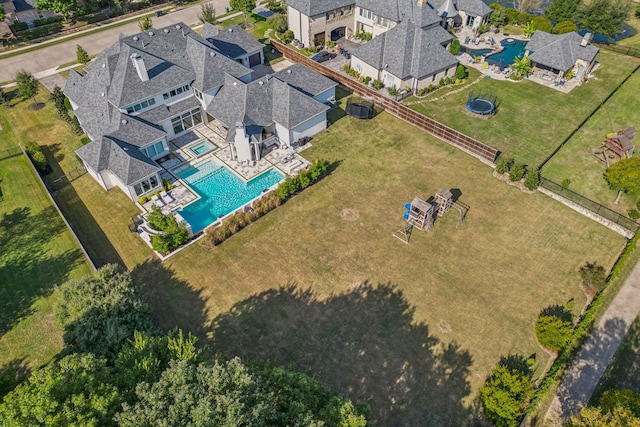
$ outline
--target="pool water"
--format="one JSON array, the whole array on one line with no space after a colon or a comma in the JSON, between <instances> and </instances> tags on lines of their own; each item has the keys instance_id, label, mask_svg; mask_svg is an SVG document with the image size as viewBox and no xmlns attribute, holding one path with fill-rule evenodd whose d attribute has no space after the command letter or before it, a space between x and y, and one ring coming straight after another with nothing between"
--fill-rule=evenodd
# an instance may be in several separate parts
<instances>
[{"instance_id":1,"label":"pool water","mask_svg":"<svg viewBox=\"0 0 640 427\"><path fill-rule=\"evenodd\" d=\"M197 156L199 156L208 152L216 148L216 146L209 141L208 140L204 140L203 142L197 143L196 144L189 147L188 146L189 150Z\"/></svg>"},{"instance_id":2,"label":"pool water","mask_svg":"<svg viewBox=\"0 0 640 427\"><path fill-rule=\"evenodd\" d=\"M504 39L501 43L504 49L497 53L486 56L486 60L489 64L496 65L503 67L507 67L514 63L515 58L523 56L525 52L526 41L511 39ZM486 55L494 51L490 49L478 49L471 52L471 56L477 56Z\"/></svg>"},{"instance_id":3,"label":"pool water","mask_svg":"<svg viewBox=\"0 0 640 427\"><path fill-rule=\"evenodd\" d=\"M192 166L177 173L177 176L187 183L201 198L178 211L180 215L190 224L194 233L198 233L221 217L235 210L259 196L262 192L283 180L285 176L273 168L247 182L243 181L226 167L213 160L208 160L197 165Z\"/></svg>"}]
</instances>

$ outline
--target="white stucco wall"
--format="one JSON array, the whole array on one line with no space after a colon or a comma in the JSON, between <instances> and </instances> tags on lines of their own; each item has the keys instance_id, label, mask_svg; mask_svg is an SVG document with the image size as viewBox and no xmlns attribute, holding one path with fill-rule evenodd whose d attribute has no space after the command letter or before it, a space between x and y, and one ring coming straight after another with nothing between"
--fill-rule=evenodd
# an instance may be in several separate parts
<instances>
[{"instance_id":1,"label":"white stucco wall","mask_svg":"<svg viewBox=\"0 0 640 427\"><path fill-rule=\"evenodd\" d=\"M352 54L351 61L351 67L357 71L363 76L369 76L373 80L377 80L379 77L379 71L375 68L353 55Z\"/></svg>"},{"instance_id":2,"label":"white stucco wall","mask_svg":"<svg viewBox=\"0 0 640 427\"><path fill-rule=\"evenodd\" d=\"M308 44L308 31L304 32L302 28L302 16L305 16L305 20L309 21L307 17L297 10L287 5L288 28L294 32L294 38L299 40L306 45ZM304 38L306 33L306 39Z\"/></svg>"},{"instance_id":3,"label":"white stucco wall","mask_svg":"<svg viewBox=\"0 0 640 427\"><path fill-rule=\"evenodd\" d=\"M276 134L281 142L285 145L290 146L291 142L291 136L289 130L284 126L279 123L275 122L275 130Z\"/></svg>"},{"instance_id":4,"label":"white stucco wall","mask_svg":"<svg viewBox=\"0 0 640 427\"><path fill-rule=\"evenodd\" d=\"M83 163L87 171L99 184L103 189L108 190L108 189L102 178L101 174L98 173L91 168L88 164L83 161Z\"/></svg>"},{"instance_id":5,"label":"white stucco wall","mask_svg":"<svg viewBox=\"0 0 640 427\"><path fill-rule=\"evenodd\" d=\"M326 111L292 128L290 132L291 136L291 141L294 142L301 138L306 136L311 137L323 130L326 129L327 118Z\"/></svg>"}]
</instances>

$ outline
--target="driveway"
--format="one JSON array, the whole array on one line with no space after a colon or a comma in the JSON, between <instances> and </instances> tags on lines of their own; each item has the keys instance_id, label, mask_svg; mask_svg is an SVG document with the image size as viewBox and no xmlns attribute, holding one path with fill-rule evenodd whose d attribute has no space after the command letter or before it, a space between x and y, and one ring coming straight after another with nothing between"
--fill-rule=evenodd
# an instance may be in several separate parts
<instances>
[{"instance_id":1,"label":"driveway","mask_svg":"<svg viewBox=\"0 0 640 427\"><path fill-rule=\"evenodd\" d=\"M134 20L130 23L72 40L9 58L0 58L0 82L12 80L18 71L25 70L33 74L54 68L58 65L76 61L76 46L80 45L91 55L97 54L117 41L120 35L130 35L139 32L138 21ZM160 17L153 17L153 26L158 28L174 24L178 22L183 22L188 25L193 25L199 22L197 16L201 9L200 4L174 11ZM218 14L224 13L225 7L229 5L229 0L211 0L210 2Z\"/></svg>"}]
</instances>

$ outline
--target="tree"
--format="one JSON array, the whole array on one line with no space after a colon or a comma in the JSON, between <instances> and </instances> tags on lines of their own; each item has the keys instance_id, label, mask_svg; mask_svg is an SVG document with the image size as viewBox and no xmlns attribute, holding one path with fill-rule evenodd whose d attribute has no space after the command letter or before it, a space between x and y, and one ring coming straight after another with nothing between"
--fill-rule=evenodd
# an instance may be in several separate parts
<instances>
[{"instance_id":1,"label":"tree","mask_svg":"<svg viewBox=\"0 0 640 427\"><path fill-rule=\"evenodd\" d=\"M245 29L248 25L247 21L247 17L248 13L255 9L256 5L256 0L230 0L230 4L231 8L244 12L243 13L245 24Z\"/></svg>"},{"instance_id":2,"label":"tree","mask_svg":"<svg viewBox=\"0 0 640 427\"><path fill-rule=\"evenodd\" d=\"M208 23L212 25L216 25L216 15L215 8L209 3L201 3L201 10L198 14L198 18L202 24Z\"/></svg>"},{"instance_id":3,"label":"tree","mask_svg":"<svg viewBox=\"0 0 640 427\"><path fill-rule=\"evenodd\" d=\"M494 3L490 6L498 6L494 8L489 18L489 22L493 25L499 27L506 25L508 22L508 18L505 9L500 4Z\"/></svg>"},{"instance_id":4,"label":"tree","mask_svg":"<svg viewBox=\"0 0 640 427\"><path fill-rule=\"evenodd\" d=\"M525 38L529 39L535 33L536 27L534 22L532 21L527 21L523 26L523 30Z\"/></svg>"},{"instance_id":5,"label":"tree","mask_svg":"<svg viewBox=\"0 0 640 427\"><path fill-rule=\"evenodd\" d=\"M144 15L139 21L138 25L141 32L147 31L152 29L153 25L152 20L150 15Z\"/></svg>"},{"instance_id":6,"label":"tree","mask_svg":"<svg viewBox=\"0 0 640 427\"><path fill-rule=\"evenodd\" d=\"M521 12L532 12L539 11L541 7L542 0L515 0L513 1L515 9Z\"/></svg>"},{"instance_id":7,"label":"tree","mask_svg":"<svg viewBox=\"0 0 640 427\"><path fill-rule=\"evenodd\" d=\"M524 185L527 189L532 190L536 189L539 185L540 181L540 174L538 170L530 170L532 171L528 171L525 177Z\"/></svg>"},{"instance_id":8,"label":"tree","mask_svg":"<svg viewBox=\"0 0 640 427\"><path fill-rule=\"evenodd\" d=\"M21 71L17 73L15 78L18 89L18 93L24 98L32 98L34 106L38 105L37 101L35 97L39 90L39 85L37 79L31 74L25 71Z\"/></svg>"},{"instance_id":9,"label":"tree","mask_svg":"<svg viewBox=\"0 0 640 427\"><path fill-rule=\"evenodd\" d=\"M260 426L283 425L326 425L365 426L365 418L358 415L350 402L325 388L305 375L291 373L283 369L252 367L245 366L238 357L227 361L215 361L211 363L191 364L185 361L171 361L159 380L153 384L143 383L136 388L137 401L134 405L124 404L122 412L114 417L120 426L159 425L190 425L194 426L217 425Z\"/></svg>"},{"instance_id":10,"label":"tree","mask_svg":"<svg viewBox=\"0 0 640 427\"><path fill-rule=\"evenodd\" d=\"M540 315L537 319L535 329L536 337L542 346L555 351L561 351L568 345L571 343L573 334L573 325L571 321L563 319L557 316L549 315Z\"/></svg>"},{"instance_id":11,"label":"tree","mask_svg":"<svg viewBox=\"0 0 640 427\"><path fill-rule=\"evenodd\" d=\"M49 99L53 102L55 107L57 111L62 112L66 112L65 100L65 96L60 87L59 86L55 86L49 97Z\"/></svg>"},{"instance_id":12,"label":"tree","mask_svg":"<svg viewBox=\"0 0 640 427\"><path fill-rule=\"evenodd\" d=\"M547 18L543 16L537 16L533 18L532 22L535 29L549 33L553 31L553 26L550 20Z\"/></svg>"},{"instance_id":13,"label":"tree","mask_svg":"<svg viewBox=\"0 0 640 427\"><path fill-rule=\"evenodd\" d=\"M586 407L581 410L579 414L572 417L565 427L640 427L640 418L634 417L629 410L621 407L616 408L613 412L607 413L598 408L592 407Z\"/></svg>"},{"instance_id":14,"label":"tree","mask_svg":"<svg viewBox=\"0 0 640 427\"><path fill-rule=\"evenodd\" d=\"M521 76L528 74L532 68L530 64L530 59L527 55L522 57L518 57L514 58L514 63L510 66L515 72Z\"/></svg>"},{"instance_id":15,"label":"tree","mask_svg":"<svg viewBox=\"0 0 640 427\"><path fill-rule=\"evenodd\" d=\"M89 62L90 58L88 54L84 48L80 45L77 45L76 49L77 59L78 63L85 64Z\"/></svg>"},{"instance_id":16,"label":"tree","mask_svg":"<svg viewBox=\"0 0 640 427\"><path fill-rule=\"evenodd\" d=\"M603 412L608 413L614 412L616 408L621 407L630 411L633 416L640 417L640 393L635 393L628 389L617 390L615 389L610 389L605 392L600 399L599 406Z\"/></svg>"},{"instance_id":17,"label":"tree","mask_svg":"<svg viewBox=\"0 0 640 427\"><path fill-rule=\"evenodd\" d=\"M575 31L576 31L577 33L578 29L574 22L568 21L561 21L556 24L553 29L553 33L558 34L563 34Z\"/></svg>"},{"instance_id":18,"label":"tree","mask_svg":"<svg viewBox=\"0 0 640 427\"><path fill-rule=\"evenodd\" d=\"M134 331L148 332L152 330L150 308L141 298L129 274L116 265L110 264L101 268L95 275L78 280L69 281L60 287L61 297L55 311L56 320L64 330L64 341L68 352L90 352L102 357L113 359L126 341L134 336Z\"/></svg>"},{"instance_id":19,"label":"tree","mask_svg":"<svg viewBox=\"0 0 640 427\"><path fill-rule=\"evenodd\" d=\"M288 26L287 16L283 14L273 14L272 16L268 17L266 22L268 26L279 33L282 33L287 30Z\"/></svg>"},{"instance_id":20,"label":"tree","mask_svg":"<svg viewBox=\"0 0 640 427\"><path fill-rule=\"evenodd\" d=\"M518 425L518 421L521 417L525 408L525 401L530 396L532 389L529 373L519 369L507 367L505 363L501 361L496 367L481 389L480 394L480 398L486 417L498 427L514 427Z\"/></svg>"},{"instance_id":21,"label":"tree","mask_svg":"<svg viewBox=\"0 0 640 427\"><path fill-rule=\"evenodd\" d=\"M577 9L574 21L578 27L603 35L610 39L623 32L622 23L628 19L634 7L631 0L590 0L580 4Z\"/></svg>"},{"instance_id":22,"label":"tree","mask_svg":"<svg viewBox=\"0 0 640 427\"><path fill-rule=\"evenodd\" d=\"M452 55L456 55L460 52L461 44L460 46L460 42L456 37L451 43L450 48L449 46L449 51Z\"/></svg>"},{"instance_id":23,"label":"tree","mask_svg":"<svg viewBox=\"0 0 640 427\"><path fill-rule=\"evenodd\" d=\"M467 76L467 71L465 67L461 64L458 64L457 68L456 69L456 79L460 79L461 80L466 78Z\"/></svg>"},{"instance_id":24,"label":"tree","mask_svg":"<svg viewBox=\"0 0 640 427\"><path fill-rule=\"evenodd\" d=\"M574 17L578 7L582 2L582 0L553 0L545 11L544 14L549 20L557 22L568 21L572 21Z\"/></svg>"},{"instance_id":25,"label":"tree","mask_svg":"<svg viewBox=\"0 0 640 427\"><path fill-rule=\"evenodd\" d=\"M36 0L36 7L37 9L53 11L64 16L65 20L69 20L71 15L77 8L77 0Z\"/></svg>"},{"instance_id":26,"label":"tree","mask_svg":"<svg viewBox=\"0 0 640 427\"><path fill-rule=\"evenodd\" d=\"M15 390L6 395L0 407L0 418L6 427L34 425L65 426L74 425L103 425L111 423L112 418L121 403L119 392L111 382L113 378L113 372L107 365L106 360L98 358L91 354L82 355L72 354L33 372L26 382L17 386Z\"/></svg>"},{"instance_id":27,"label":"tree","mask_svg":"<svg viewBox=\"0 0 640 427\"><path fill-rule=\"evenodd\" d=\"M4 88L0 87L0 105L4 105L4 104L8 103L9 99L8 95L4 90Z\"/></svg>"},{"instance_id":28,"label":"tree","mask_svg":"<svg viewBox=\"0 0 640 427\"><path fill-rule=\"evenodd\" d=\"M609 167L605 172L604 177L611 189L618 191L618 194L614 203L618 204L621 196L623 192L628 194L635 195L640 193L640 157L630 157L632 158L623 159Z\"/></svg>"},{"instance_id":29,"label":"tree","mask_svg":"<svg viewBox=\"0 0 640 427\"><path fill-rule=\"evenodd\" d=\"M0 6L0 22L4 21L5 17L5 10L3 5L1 3Z\"/></svg>"}]
</instances>

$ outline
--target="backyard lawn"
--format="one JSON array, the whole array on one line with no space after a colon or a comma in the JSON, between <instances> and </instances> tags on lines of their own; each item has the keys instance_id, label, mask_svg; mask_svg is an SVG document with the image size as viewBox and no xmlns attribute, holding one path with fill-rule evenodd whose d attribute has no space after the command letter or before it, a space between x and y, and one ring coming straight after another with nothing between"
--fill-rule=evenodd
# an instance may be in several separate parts
<instances>
[{"instance_id":1,"label":"backyard lawn","mask_svg":"<svg viewBox=\"0 0 640 427\"><path fill-rule=\"evenodd\" d=\"M162 265L150 260L133 268L134 277L146 283L145 289L162 328L173 328L176 324L205 336L213 351L292 366L311 374L355 400L368 401L379 425L460 425L483 380L502 354L536 354L539 367L548 361L533 337L534 319L543 307L575 299L578 311L585 300L578 288L578 268L586 261L596 261L609 268L624 242L623 238L540 194L528 195L493 178L485 165L384 113L365 123L346 117L312 140L314 147L305 153L311 160L323 156L335 167L328 177L209 253L196 243ZM464 224L457 226L458 214L455 210L438 220L430 233L415 230L408 246L391 236L402 224L403 205L415 196L428 197L441 187L459 189L462 201L471 207ZM105 230L106 236L122 233L123 224Z\"/></svg>"},{"instance_id":2,"label":"backyard lawn","mask_svg":"<svg viewBox=\"0 0 640 427\"><path fill-rule=\"evenodd\" d=\"M597 148L605 142L607 133L614 132L633 126L637 128L640 121L640 111L638 110L637 95L640 91L640 72L636 72L625 84L585 125L550 161L542 170L542 175L551 180L560 184L567 179L569 183L568 188L627 216L629 210L636 207L638 196L623 195L619 205L614 204L617 192L610 189L603 177L606 167L603 162L590 155L593 149Z\"/></svg>"},{"instance_id":3,"label":"backyard lawn","mask_svg":"<svg viewBox=\"0 0 640 427\"><path fill-rule=\"evenodd\" d=\"M482 141L527 164L531 167L536 167L549 155L640 62L640 59L632 58L601 50L598 57L601 67L595 74L597 78L575 89L568 95L527 80L516 83L509 81L498 81L494 79L484 79L471 88L474 92L494 93L498 98L499 107L497 115L487 120L470 117L464 113L468 89L435 102L426 102L410 105L416 110L445 124ZM417 98L409 98L406 103L413 103Z\"/></svg>"}]
</instances>

